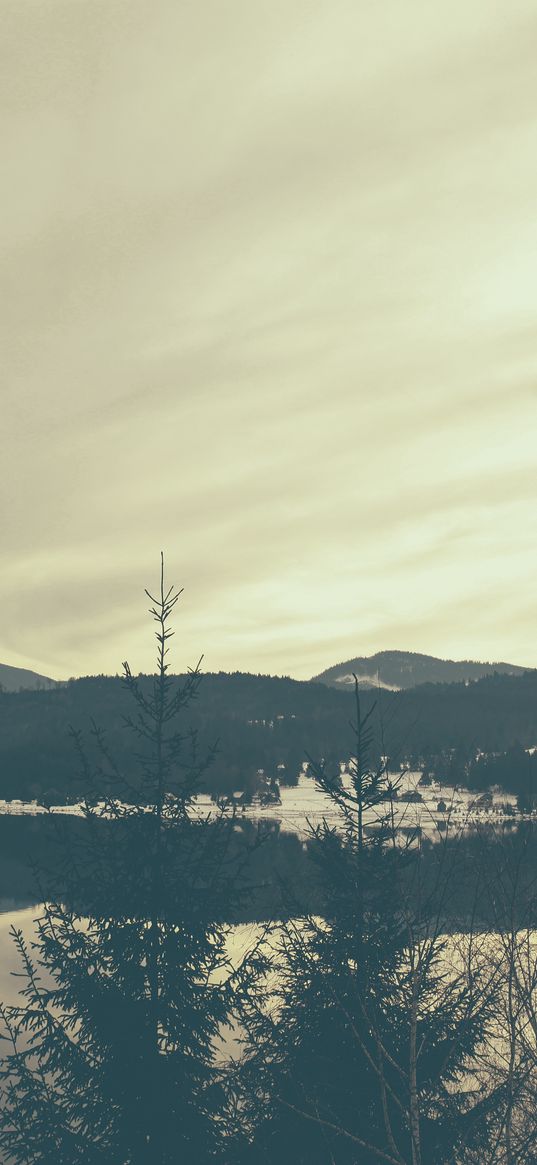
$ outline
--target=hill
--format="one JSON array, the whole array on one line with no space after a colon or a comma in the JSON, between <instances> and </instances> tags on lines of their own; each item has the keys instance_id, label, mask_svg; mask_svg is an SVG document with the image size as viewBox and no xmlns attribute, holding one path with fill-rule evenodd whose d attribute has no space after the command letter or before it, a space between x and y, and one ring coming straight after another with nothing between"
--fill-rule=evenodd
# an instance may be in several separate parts
<instances>
[{"instance_id":1,"label":"hill","mask_svg":"<svg viewBox=\"0 0 537 1165\"><path fill-rule=\"evenodd\" d=\"M220 792L250 788L259 768L293 782L308 753L313 759L325 758L331 771L337 772L338 762L348 758L350 750L349 720L354 716L354 696L348 688L260 675L219 673L205 675L189 721L198 734L200 755L213 742L218 741L218 756L206 775L207 788ZM492 674L474 683L428 684L402 691L363 691L362 712L377 704L371 723L375 733L375 749L390 756L394 766L406 761L416 768L424 762L448 778L456 761L459 771L479 753L501 753L516 746L522 749L537 745L537 670L518 676ZM106 730L108 745L117 762L129 772L132 766L133 739L124 730L124 717L133 710L120 679L103 676L74 680L45 691L3 692L0 696L0 797L27 798L49 793L54 803L78 792L72 778L79 766L68 734L70 725L84 731L92 754L91 719ZM516 792L517 773L511 786Z\"/></svg>"},{"instance_id":2,"label":"hill","mask_svg":"<svg viewBox=\"0 0 537 1165\"><path fill-rule=\"evenodd\" d=\"M496 673L514 676L523 674L529 669L503 662L483 663L466 660L460 661L446 660L424 654L394 650L380 652L368 657L358 657L336 665L322 672L314 680L331 686L344 688L354 685L353 673L357 674L361 688L378 688L395 691L409 689L425 683L462 683L475 681Z\"/></svg>"},{"instance_id":3,"label":"hill","mask_svg":"<svg viewBox=\"0 0 537 1165\"><path fill-rule=\"evenodd\" d=\"M16 692L22 690L37 690L50 689L57 686L57 681L27 669L19 668L3 664L0 664L0 689L9 692Z\"/></svg>"}]
</instances>

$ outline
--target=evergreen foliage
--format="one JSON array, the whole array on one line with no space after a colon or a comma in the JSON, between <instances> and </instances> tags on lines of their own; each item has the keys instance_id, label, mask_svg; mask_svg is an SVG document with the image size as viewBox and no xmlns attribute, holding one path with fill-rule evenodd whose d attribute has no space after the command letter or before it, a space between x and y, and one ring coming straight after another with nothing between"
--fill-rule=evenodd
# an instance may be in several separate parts
<instances>
[{"instance_id":1,"label":"evergreen foliage","mask_svg":"<svg viewBox=\"0 0 537 1165\"><path fill-rule=\"evenodd\" d=\"M120 772L99 729L92 729L99 760L95 769L89 767L82 737L74 733L86 788L84 842L59 844L60 861L44 878L44 901L35 941L28 944L19 930L13 936L20 955L23 997L19 1007L3 1007L4 1053L1 1073L4 1102L0 1111L1 1159L18 1165L166 1165L182 1160L201 1164L219 1159L225 1135L231 1132L232 1117L214 1049L238 1002L244 967L234 973L227 960L225 920L236 876L236 860L230 850L234 818L225 805L215 808L210 821L197 817L193 799L211 755L199 758L196 738L184 724L185 715L197 696L201 678L199 664L180 687L169 679L167 658L171 616L180 593L164 587L163 567L159 595L151 600L158 647L158 668L150 689L142 689L126 663L123 680L135 707L126 725L137 742L130 768ZM96 805L90 790L100 790L105 778L108 791L104 805Z\"/></svg>"},{"instance_id":2,"label":"evergreen foliage","mask_svg":"<svg viewBox=\"0 0 537 1165\"><path fill-rule=\"evenodd\" d=\"M8 1165L364 1165L476 1165L526 1165L535 1159L535 1091L537 988L533 945L535 860L530 830L485 846L479 833L461 848L452 836L424 848L418 830L403 841L394 820L395 789L388 776L383 717L377 726L370 698L362 706L357 677L349 784L339 773L340 737L309 770L338 813L338 826L312 826L305 853L288 850L279 923L260 928L258 941L236 967L229 956L230 921L239 918L250 889L245 873L250 847L236 844L240 831L252 838L253 826L217 795L209 815L202 818L195 796L209 776L216 749L206 749L208 716L201 732L190 726L201 681L200 664L180 680L168 673L169 622L181 592L165 588L162 565L159 595L150 598L159 652L155 677L135 677L126 663L122 684L133 709L124 720L133 747L117 758L107 733L94 722L89 746L78 730L71 734L79 758L84 821L67 823L51 813L47 819L56 837L56 861L39 871L41 908L34 942L13 930L21 968L21 1004L2 1008L0 1158ZM501 771L501 757L468 761L465 745L430 754L455 772ZM468 939L458 953L445 927L462 892ZM480 911L501 942L493 955L476 953L475 923ZM242 1038L243 1056L236 1064L221 1050L225 1032ZM248 726L276 736L287 722L272 704L270 721ZM290 732L305 746L304 723L293 712ZM509 761L526 764L527 754L516 748ZM341 712L347 701L329 693Z\"/></svg>"},{"instance_id":3,"label":"evergreen foliage","mask_svg":"<svg viewBox=\"0 0 537 1165\"><path fill-rule=\"evenodd\" d=\"M206 789L217 794L250 789L260 767L271 777L285 764L285 783L295 783L307 747L314 756L324 756L331 767L347 758L340 727L352 714L352 693L288 678L234 674L204 675L204 699L191 705L190 719L197 732L202 753L216 737L221 745L217 760L202 777ZM489 755L537 745L537 672L518 676L493 675L469 684L428 684L409 691L377 693L382 708L386 749L395 766L404 761L413 769L427 763L440 779L464 781L479 751ZM7 692L0 697L0 797L43 800L58 804L72 796L72 753L67 734L69 724L91 717L106 730L107 739L119 764L130 765L130 746L123 731L123 720L129 709L129 694L120 678L99 676L75 680L51 691ZM527 780L519 765L511 764L505 773L506 787L516 793L526 790ZM489 779L483 768L472 769L473 788ZM137 677L141 693L151 692L152 677ZM362 705L365 711L375 702L375 693L363 692ZM170 676L170 688L184 686L188 676ZM91 740L87 744L90 760L98 760Z\"/></svg>"},{"instance_id":4,"label":"evergreen foliage","mask_svg":"<svg viewBox=\"0 0 537 1165\"><path fill-rule=\"evenodd\" d=\"M440 936L438 909L446 871L440 871L436 885L410 894L411 883L421 878L418 846L400 844L394 831L383 768L373 771L368 765L372 738L370 714L362 718L356 684L355 763L351 789L345 789L321 767L316 769L317 782L341 811L338 831L325 825L312 830L311 846L325 893L321 918L302 912L281 928L276 943L280 975L277 1003L269 1008L252 1007L249 1016L249 1044L243 1082L253 1130L251 1162L286 1165L369 1165L381 1161L396 1165L437 1165L453 1161L456 1148L487 1136L487 1120L495 1104L491 1092L484 1100L471 1074L472 1057L485 1035L491 1004L488 979L476 969L446 967L446 943ZM376 815L376 828L368 833L364 823Z\"/></svg>"}]
</instances>

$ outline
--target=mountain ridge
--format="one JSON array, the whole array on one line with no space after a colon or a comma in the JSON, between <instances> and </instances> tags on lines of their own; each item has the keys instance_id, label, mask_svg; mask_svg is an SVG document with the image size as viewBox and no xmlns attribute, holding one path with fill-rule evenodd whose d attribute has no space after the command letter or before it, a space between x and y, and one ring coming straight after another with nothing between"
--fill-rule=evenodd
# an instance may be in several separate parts
<instances>
[{"instance_id":1,"label":"mountain ridge","mask_svg":"<svg viewBox=\"0 0 537 1165\"><path fill-rule=\"evenodd\" d=\"M56 687L58 682L49 677L40 674L28 669L20 668L0 663L0 690L11 692L16 692L22 690L31 690L48 689Z\"/></svg>"},{"instance_id":2,"label":"mountain ridge","mask_svg":"<svg viewBox=\"0 0 537 1165\"><path fill-rule=\"evenodd\" d=\"M425 683L458 683L471 682L496 673L515 676L524 674L535 669L500 661L486 662L444 659L422 653L396 650L384 650L369 656L356 657L333 666L312 677L313 681L323 683L328 687L347 688L354 684L354 672L358 678L359 686L365 688L380 688L393 691L407 690Z\"/></svg>"}]
</instances>

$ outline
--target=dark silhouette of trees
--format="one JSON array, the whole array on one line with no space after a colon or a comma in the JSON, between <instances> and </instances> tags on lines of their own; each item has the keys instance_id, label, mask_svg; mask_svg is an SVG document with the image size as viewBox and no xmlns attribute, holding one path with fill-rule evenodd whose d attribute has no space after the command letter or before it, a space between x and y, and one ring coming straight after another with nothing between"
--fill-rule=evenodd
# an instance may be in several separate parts
<instances>
[{"instance_id":1,"label":"dark silhouette of trees","mask_svg":"<svg viewBox=\"0 0 537 1165\"><path fill-rule=\"evenodd\" d=\"M314 755L335 761L347 760L341 738L341 726L352 713L352 693L316 684L275 677L237 674L204 675L204 700L193 704L190 715L202 751L217 737L221 745L218 761L202 777L209 793L221 794L246 788L259 767L272 774L280 764L286 765L285 783L295 781L307 748ZM493 676L468 684L428 684L406 692L381 692L386 749L395 767L402 761L415 769L427 764L432 773L447 783L486 780L486 773L474 764L479 751L488 755L537 746L537 672L519 676ZM72 757L66 729L70 723L92 718L103 727L118 763L129 764L129 745L123 733L123 718L128 712L129 693L119 678L101 676L78 679L49 691L5 692L0 701L0 797L29 798L55 789L63 801L72 795ZM520 767L513 765L505 772L506 787L515 794L526 789ZM375 702L374 692L361 693L364 712ZM151 691L152 677L137 677L141 692ZM170 676L170 686L185 684L187 676ZM87 745L90 759L96 759L91 740Z\"/></svg>"},{"instance_id":2,"label":"dark silhouette of trees","mask_svg":"<svg viewBox=\"0 0 537 1165\"><path fill-rule=\"evenodd\" d=\"M263 717L249 677L230 677L243 711L233 719L217 682L210 714L195 716L201 679L200 664L179 679L168 674L169 623L181 592L166 588L161 563L160 591L151 601L158 651L156 676L136 677L125 663L121 702L115 681L86 681L98 703L110 702L107 730L93 723L89 743L77 729L71 732L80 767L83 820L68 823L49 813L56 853L38 869L40 910L34 942L13 931L21 967L21 1003L2 1009L0 1155L9 1165L283 1165L525 1165L536 1160L537 975L535 953L535 858L531 831L485 845L479 832L462 847L451 829L446 805L445 834L427 848L417 829L401 835L393 807L399 793L387 774L383 725L377 727L372 697L361 698L357 677L348 782L339 772L341 713L350 701L334 692L318 705L308 741L310 688L285 681L295 712L283 704L281 686L261 676ZM250 890L244 869L260 839L221 793L238 786L275 798L280 764L296 768L307 743L327 760L308 769L337 812L339 825L310 827L308 841L282 845L280 923L260 928L258 940L237 967L229 957L230 920L242 917ZM465 717L444 746L437 722L431 729L431 770L445 762L451 775L472 773L475 786L509 764L523 763L528 797L533 787L533 759L519 747L507 757L473 759ZM226 743L241 736L205 817L196 798L201 786L209 787L215 749L209 745L209 727L222 725ZM272 893L278 825L268 820L255 876ZM504 681L496 677L466 689L505 695L507 682L530 692L532 677ZM221 1052L225 1030L243 1038L244 1056L233 1064ZM32 699L76 701L77 683ZM131 747L115 750L122 715ZM390 696L383 705L385 727L394 708L403 706ZM458 938L454 907L460 899L463 908ZM47 781L49 801L65 785ZM236 843L240 831L250 840L246 848Z\"/></svg>"},{"instance_id":3,"label":"dark silhouette of trees","mask_svg":"<svg viewBox=\"0 0 537 1165\"><path fill-rule=\"evenodd\" d=\"M439 861L434 885L422 885L419 846L398 840L386 791L387 777L382 767L370 768L372 739L371 712L362 717L357 683L352 788L345 788L322 767L316 769L316 781L340 811L340 828L312 828L310 846L325 894L320 917L300 911L273 938L280 974L277 1008L252 1007L249 1016L249 1049L244 1068L244 1087L252 1125L252 1161L290 1165L373 1165L374 1161L398 1165L436 1165L454 1161L457 1150L485 1141L495 1098L491 1091L484 1099L472 1075L472 1060L491 1015L491 978L487 968L448 965L441 925L442 899L449 879L445 864Z\"/></svg>"},{"instance_id":4,"label":"dark silhouette of trees","mask_svg":"<svg viewBox=\"0 0 537 1165\"><path fill-rule=\"evenodd\" d=\"M195 732L190 731L184 718L198 694L201 678L199 664L179 686L169 678L167 660L171 617L181 592L165 588L163 565L158 596L150 598L158 649L157 671L150 685L142 686L125 663L123 680L134 709L126 724L136 743L129 764L120 769L109 751L105 734L93 725L96 764L90 767L81 734L73 732L85 786L84 822L75 844L58 834L58 857L52 870L41 871L43 902L34 943L28 944L19 930L13 935L21 961L22 1000L19 1007L3 1007L2 1106L0 1110L0 1147L3 1160L15 1163L142 1165L164 1165L181 1160L203 1164L218 1159L235 1120L214 1050L222 1029L238 1005L245 966L233 972L226 950L227 924L239 861L232 847L234 818L225 805L215 807L210 820L198 816L193 798L212 755L200 756Z\"/></svg>"}]
</instances>

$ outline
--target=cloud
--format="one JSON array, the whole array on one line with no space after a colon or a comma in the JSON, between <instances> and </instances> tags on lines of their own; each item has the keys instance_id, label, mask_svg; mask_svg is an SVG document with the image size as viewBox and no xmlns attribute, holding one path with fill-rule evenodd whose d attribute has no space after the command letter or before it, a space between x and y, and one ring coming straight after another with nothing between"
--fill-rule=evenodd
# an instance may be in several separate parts
<instances>
[{"instance_id":1,"label":"cloud","mask_svg":"<svg viewBox=\"0 0 537 1165\"><path fill-rule=\"evenodd\" d=\"M534 662L536 354L535 350L537 127L533 54L537 18L532 3L422 4L278 1L266 6L210 0L184 8L168 0L31 1L7 4L2 125L10 177L2 226L4 355L1 582L3 623L0 658L56 675L116 669L126 654L149 668L153 654L142 594L164 546L171 571L187 588L181 622L181 661L206 651L208 666L312 674L338 658L390 646Z\"/></svg>"}]
</instances>

